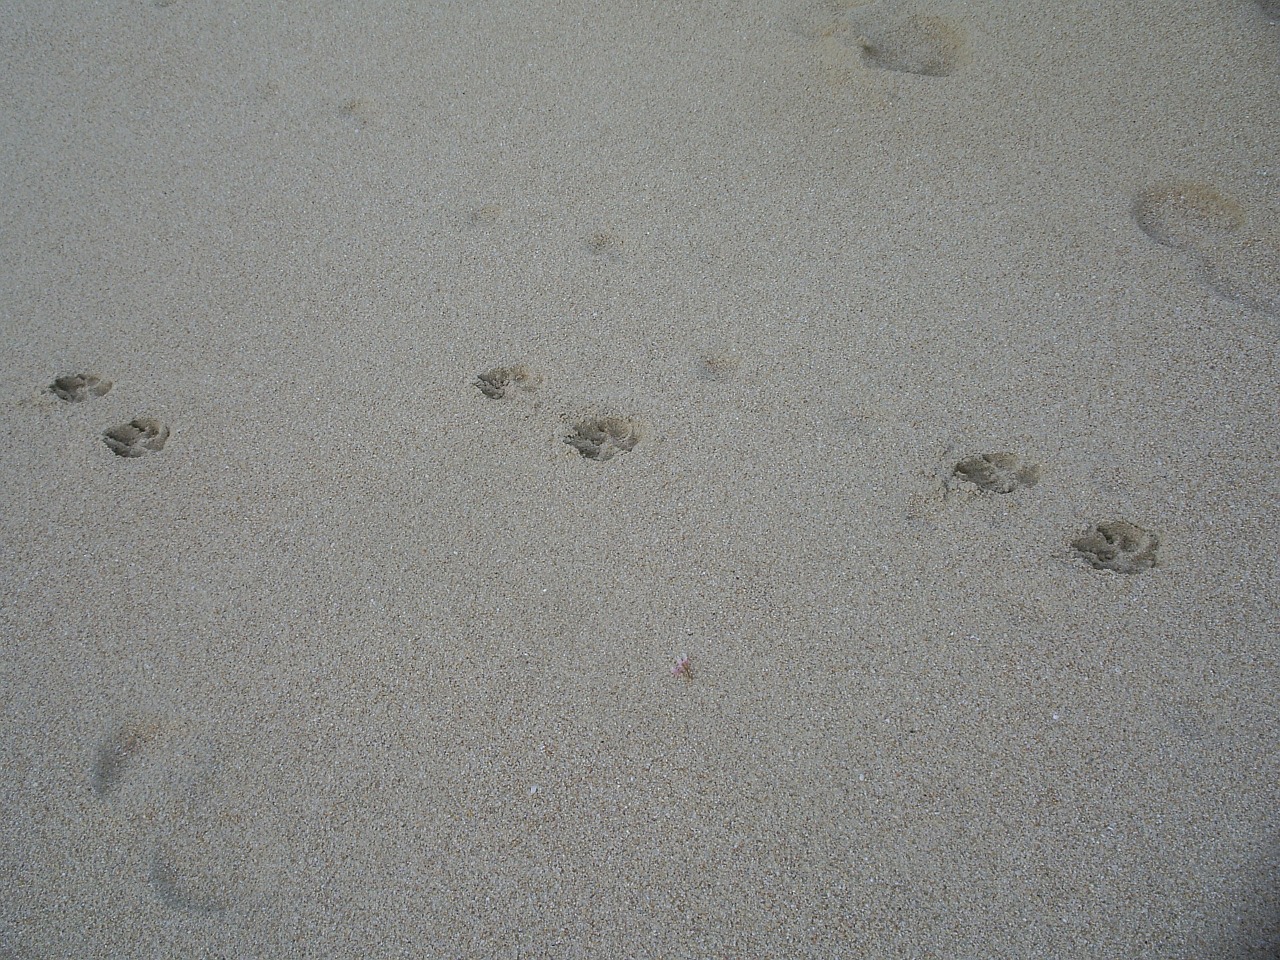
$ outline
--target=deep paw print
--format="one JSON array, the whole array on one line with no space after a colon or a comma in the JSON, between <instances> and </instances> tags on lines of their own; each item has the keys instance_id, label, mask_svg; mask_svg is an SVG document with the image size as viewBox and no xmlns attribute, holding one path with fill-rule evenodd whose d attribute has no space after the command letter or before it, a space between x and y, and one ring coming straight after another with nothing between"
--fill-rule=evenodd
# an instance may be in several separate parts
<instances>
[{"instance_id":1,"label":"deep paw print","mask_svg":"<svg viewBox=\"0 0 1280 960\"><path fill-rule=\"evenodd\" d=\"M103 439L109 449L118 456L129 458L141 457L148 453L162 450L169 436L169 428L160 421L152 418L139 418L110 429L104 432Z\"/></svg>"},{"instance_id":2,"label":"deep paw print","mask_svg":"<svg viewBox=\"0 0 1280 960\"><path fill-rule=\"evenodd\" d=\"M541 384L541 378L532 373L526 365L521 364L511 367L497 367L478 375L472 383L489 399L501 399L511 396L517 392L532 392Z\"/></svg>"},{"instance_id":3,"label":"deep paw print","mask_svg":"<svg viewBox=\"0 0 1280 960\"><path fill-rule=\"evenodd\" d=\"M957 489L970 485L984 492L1000 494L1010 493L1020 488L1033 486L1040 478L1040 467L1033 465L1024 466L1016 455L1008 452L998 452L969 457L956 464L948 481L948 488Z\"/></svg>"},{"instance_id":4,"label":"deep paw print","mask_svg":"<svg viewBox=\"0 0 1280 960\"><path fill-rule=\"evenodd\" d=\"M583 457L600 462L604 462L633 450L641 440L640 427L630 419L614 416L604 416L585 420L577 424L564 441L576 449Z\"/></svg>"},{"instance_id":5,"label":"deep paw print","mask_svg":"<svg viewBox=\"0 0 1280 960\"><path fill-rule=\"evenodd\" d=\"M59 377L49 387L50 392L63 401L74 403L84 402L107 394L113 386L112 382L92 373L83 373Z\"/></svg>"},{"instance_id":6,"label":"deep paw print","mask_svg":"<svg viewBox=\"0 0 1280 960\"><path fill-rule=\"evenodd\" d=\"M1073 540L1071 545L1075 555L1096 570L1107 570L1124 574L1135 574L1156 567L1159 538L1154 534L1121 519L1097 523Z\"/></svg>"}]
</instances>

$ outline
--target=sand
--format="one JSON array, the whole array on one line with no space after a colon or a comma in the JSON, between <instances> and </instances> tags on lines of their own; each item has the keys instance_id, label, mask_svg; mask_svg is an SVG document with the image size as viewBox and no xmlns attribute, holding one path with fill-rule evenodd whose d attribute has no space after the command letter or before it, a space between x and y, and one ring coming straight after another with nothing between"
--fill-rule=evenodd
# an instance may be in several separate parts
<instances>
[{"instance_id":1,"label":"sand","mask_svg":"<svg viewBox=\"0 0 1280 960\"><path fill-rule=\"evenodd\" d=\"M1279 645L1280 13L1273 2L708 0L296 3L13 0L0 23L3 559L2 957L1048 957L1273 958L1280 949Z\"/></svg>"}]
</instances>

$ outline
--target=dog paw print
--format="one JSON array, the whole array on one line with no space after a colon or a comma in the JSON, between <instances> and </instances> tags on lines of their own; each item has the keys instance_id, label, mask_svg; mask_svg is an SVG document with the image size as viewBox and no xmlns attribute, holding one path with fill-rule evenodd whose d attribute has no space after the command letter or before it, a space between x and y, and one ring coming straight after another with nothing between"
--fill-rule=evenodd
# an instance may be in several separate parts
<instances>
[{"instance_id":1,"label":"dog paw print","mask_svg":"<svg viewBox=\"0 0 1280 960\"><path fill-rule=\"evenodd\" d=\"M955 488L970 484L983 492L1002 494L1010 493L1020 488L1033 486L1039 480L1040 468L1034 465L1023 465L1017 455L1006 452L996 452L969 457L956 464L949 480L949 486Z\"/></svg>"},{"instance_id":2,"label":"dog paw print","mask_svg":"<svg viewBox=\"0 0 1280 960\"><path fill-rule=\"evenodd\" d=\"M1107 570L1124 574L1135 574L1155 567L1159 539L1155 534L1121 519L1096 523L1073 540L1071 545L1075 555L1096 570Z\"/></svg>"},{"instance_id":3,"label":"dog paw print","mask_svg":"<svg viewBox=\"0 0 1280 960\"><path fill-rule=\"evenodd\" d=\"M528 392L537 389L541 379L532 373L527 366L522 364L510 367L497 367L478 375L472 383L489 399L502 399L520 391Z\"/></svg>"},{"instance_id":4,"label":"dog paw print","mask_svg":"<svg viewBox=\"0 0 1280 960\"><path fill-rule=\"evenodd\" d=\"M158 420L151 418L138 418L103 432L103 439L109 449L118 456L129 458L137 458L151 452L158 452L164 447L169 435L169 428Z\"/></svg>"},{"instance_id":5,"label":"dog paw print","mask_svg":"<svg viewBox=\"0 0 1280 960\"><path fill-rule=\"evenodd\" d=\"M49 390L61 400L72 403L80 403L105 395L113 386L112 382L92 373L83 373L59 377L49 386Z\"/></svg>"},{"instance_id":6,"label":"dog paw print","mask_svg":"<svg viewBox=\"0 0 1280 960\"><path fill-rule=\"evenodd\" d=\"M603 416L585 420L577 424L564 441L576 449L583 457L600 462L604 462L633 450L641 440L640 427L630 419L614 416Z\"/></svg>"}]
</instances>

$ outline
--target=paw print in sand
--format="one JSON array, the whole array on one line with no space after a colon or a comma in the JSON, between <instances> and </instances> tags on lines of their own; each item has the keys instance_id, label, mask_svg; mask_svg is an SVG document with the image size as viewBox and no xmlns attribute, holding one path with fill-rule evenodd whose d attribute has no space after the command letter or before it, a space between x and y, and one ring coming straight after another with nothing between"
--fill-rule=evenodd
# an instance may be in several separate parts
<instances>
[{"instance_id":1,"label":"paw print in sand","mask_svg":"<svg viewBox=\"0 0 1280 960\"><path fill-rule=\"evenodd\" d=\"M1039 480L1040 470L1038 466L1022 464L1016 455L1008 452L998 452L969 457L956 464L948 481L949 488L956 489L968 483L985 493L1008 494L1020 488L1034 485Z\"/></svg>"},{"instance_id":2,"label":"paw print in sand","mask_svg":"<svg viewBox=\"0 0 1280 960\"><path fill-rule=\"evenodd\" d=\"M138 418L129 422L110 429L104 432L103 439L109 449L118 456L129 458L137 458L151 452L158 452L164 447L169 435L169 429L161 421L151 418Z\"/></svg>"},{"instance_id":3,"label":"paw print in sand","mask_svg":"<svg viewBox=\"0 0 1280 960\"><path fill-rule=\"evenodd\" d=\"M112 382L92 373L83 373L59 377L49 386L49 390L61 400L73 403L83 402L105 395L112 387Z\"/></svg>"},{"instance_id":4,"label":"paw print in sand","mask_svg":"<svg viewBox=\"0 0 1280 960\"><path fill-rule=\"evenodd\" d=\"M520 364L512 367L496 367L477 376L473 383L488 399L501 399L511 396L516 392L531 392L537 389L542 379L532 373L526 365Z\"/></svg>"},{"instance_id":5,"label":"paw print in sand","mask_svg":"<svg viewBox=\"0 0 1280 960\"><path fill-rule=\"evenodd\" d=\"M575 426L564 440L587 459L604 462L633 450L641 440L640 428L633 420L615 416L601 416L582 421Z\"/></svg>"},{"instance_id":6,"label":"paw print in sand","mask_svg":"<svg viewBox=\"0 0 1280 960\"><path fill-rule=\"evenodd\" d=\"M1071 545L1075 555L1096 570L1107 570L1124 574L1135 574L1155 567L1159 539L1156 535L1123 520L1113 520L1097 523L1073 540Z\"/></svg>"}]
</instances>

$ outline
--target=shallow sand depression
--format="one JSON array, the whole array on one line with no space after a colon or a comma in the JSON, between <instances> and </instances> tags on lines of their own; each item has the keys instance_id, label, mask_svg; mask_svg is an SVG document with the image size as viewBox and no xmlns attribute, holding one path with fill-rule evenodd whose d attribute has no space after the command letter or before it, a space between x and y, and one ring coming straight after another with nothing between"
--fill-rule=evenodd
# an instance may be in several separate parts
<instances>
[{"instance_id":1,"label":"shallow sand depression","mask_svg":"<svg viewBox=\"0 0 1280 960\"><path fill-rule=\"evenodd\" d=\"M91 5L18 1L0 24L3 379L4 838L0 957L1273 957L1280 948L1277 606L1280 290L1280 25L1269 2L999 4L851 2L278 4L169 0Z\"/></svg>"}]
</instances>

